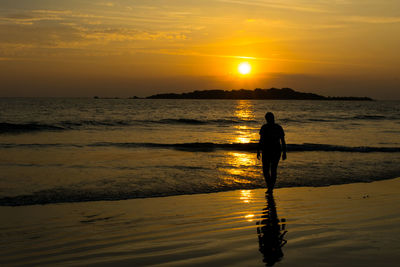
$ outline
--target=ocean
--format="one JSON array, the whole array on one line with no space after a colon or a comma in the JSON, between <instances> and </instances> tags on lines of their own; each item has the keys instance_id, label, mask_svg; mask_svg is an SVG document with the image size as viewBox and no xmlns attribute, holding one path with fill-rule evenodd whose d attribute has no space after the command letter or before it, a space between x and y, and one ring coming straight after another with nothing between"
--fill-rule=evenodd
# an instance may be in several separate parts
<instances>
[{"instance_id":1,"label":"ocean","mask_svg":"<svg viewBox=\"0 0 400 267\"><path fill-rule=\"evenodd\" d=\"M265 123L264 114L268 111L274 112L276 120L285 130L288 147L288 160L280 162L276 187L311 186L323 186L359 182L368 182L400 176L400 101L326 101L278 100L175 100L64 98L0 98L0 205L7 206L103 200L115 200L215 192L239 189L266 188L261 169L261 162L256 159L255 147L259 137L259 129Z\"/></svg>"}]
</instances>

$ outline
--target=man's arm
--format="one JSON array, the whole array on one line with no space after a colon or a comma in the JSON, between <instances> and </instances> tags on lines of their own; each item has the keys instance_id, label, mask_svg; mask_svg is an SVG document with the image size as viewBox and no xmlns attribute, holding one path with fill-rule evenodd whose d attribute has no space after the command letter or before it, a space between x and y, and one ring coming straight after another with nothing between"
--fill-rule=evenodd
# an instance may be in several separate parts
<instances>
[{"instance_id":1,"label":"man's arm","mask_svg":"<svg viewBox=\"0 0 400 267\"><path fill-rule=\"evenodd\" d=\"M260 152L262 145L262 135L263 137L262 133L262 129L264 128L261 128L259 133L260 135L259 144L258 142L257 149L257 159L260 160Z\"/></svg>"},{"instance_id":2,"label":"man's arm","mask_svg":"<svg viewBox=\"0 0 400 267\"><path fill-rule=\"evenodd\" d=\"M286 146L285 137L283 134L281 138L282 148L283 153L282 156L282 160L286 160L287 156L286 153L287 149Z\"/></svg>"}]
</instances>

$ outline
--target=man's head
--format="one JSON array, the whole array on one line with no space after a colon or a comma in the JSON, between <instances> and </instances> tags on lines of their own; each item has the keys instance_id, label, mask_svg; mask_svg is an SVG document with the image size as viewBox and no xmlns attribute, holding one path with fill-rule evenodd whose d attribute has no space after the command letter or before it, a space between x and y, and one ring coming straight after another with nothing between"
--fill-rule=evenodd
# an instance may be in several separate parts
<instances>
[{"instance_id":1,"label":"man's head","mask_svg":"<svg viewBox=\"0 0 400 267\"><path fill-rule=\"evenodd\" d=\"M269 123L274 123L274 117L273 113L269 112L267 112L265 116L265 118L268 124Z\"/></svg>"}]
</instances>

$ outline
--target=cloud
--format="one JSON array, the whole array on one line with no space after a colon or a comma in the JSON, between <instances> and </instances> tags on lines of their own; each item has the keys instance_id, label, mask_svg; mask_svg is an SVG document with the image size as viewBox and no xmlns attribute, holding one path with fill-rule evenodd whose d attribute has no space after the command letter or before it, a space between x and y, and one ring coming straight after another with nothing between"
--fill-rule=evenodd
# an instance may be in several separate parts
<instances>
[{"instance_id":1,"label":"cloud","mask_svg":"<svg viewBox=\"0 0 400 267\"><path fill-rule=\"evenodd\" d=\"M320 8L322 7L317 7L314 5L307 4L303 3L302 5L296 5L292 2L283 3L280 1L270 1L254 0L250 1L236 0L219 0L220 2L234 4L252 6L270 8L288 10L316 13L325 13L328 11L325 9Z\"/></svg>"},{"instance_id":2,"label":"cloud","mask_svg":"<svg viewBox=\"0 0 400 267\"><path fill-rule=\"evenodd\" d=\"M317 24L313 23L301 22L297 22L289 20L275 19L251 18L245 20L244 23L249 24L256 26L261 26L270 28L273 27L277 28L296 29L313 30L324 29L322 30L329 29L341 29L347 27L348 27L348 25L335 23L319 23Z\"/></svg>"},{"instance_id":3,"label":"cloud","mask_svg":"<svg viewBox=\"0 0 400 267\"><path fill-rule=\"evenodd\" d=\"M321 65L332 65L345 66L364 67L369 67L377 65L370 65L366 63L361 64L344 61L315 60L303 59L299 58L295 59L294 58L274 57L253 57L243 56L224 54L216 54L204 53L188 49L139 49L136 51L146 54L155 54L172 55L194 57L201 57L222 58L241 59L245 59L257 61L267 61L290 62L303 63Z\"/></svg>"},{"instance_id":4,"label":"cloud","mask_svg":"<svg viewBox=\"0 0 400 267\"><path fill-rule=\"evenodd\" d=\"M56 14L45 14L37 15L30 13L17 13L15 14L11 14L7 16L3 17L0 17L0 22L12 23L16 24L25 25L31 25L35 22L44 21L58 21L63 19L58 15Z\"/></svg>"},{"instance_id":5,"label":"cloud","mask_svg":"<svg viewBox=\"0 0 400 267\"><path fill-rule=\"evenodd\" d=\"M184 40L188 38L187 35L191 31L148 31L138 30L126 28L111 28L107 29L92 30L88 29L81 33L84 38L89 39L99 40L108 42L115 41L123 41L146 40L160 40L158 39L167 40Z\"/></svg>"},{"instance_id":6,"label":"cloud","mask_svg":"<svg viewBox=\"0 0 400 267\"><path fill-rule=\"evenodd\" d=\"M115 5L115 3L111 2L103 2L101 3L97 3L97 5L102 6L110 7L114 7Z\"/></svg>"},{"instance_id":7,"label":"cloud","mask_svg":"<svg viewBox=\"0 0 400 267\"><path fill-rule=\"evenodd\" d=\"M111 55L117 51L121 52L126 51L135 52L136 41L145 42L163 41L164 48L166 43L181 42L190 39L191 31L196 30L184 24L181 28L171 27L165 29L157 26L162 19L158 18L134 17L129 18L129 21L122 24L113 20L123 21L124 17L91 14L66 10L56 10L38 9L0 16L0 57L10 59L19 60L23 58L47 60L54 56L56 60L63 55L67 57L72 54L76 54L78 49L83 56L90 55L94 56ZM147 26L146 28L133 22L144 22ZM107 46L113 42L113 47ZM142 43L142 47L147 46ZM164 20L162 25L166 24Z\"/></svg>"},{"instance_id":8,"label":"cloud","mask_svg":"<svg viewBox=\"0 0 400 267\"><path fill-rule=\"evenodd\" d=\"M344 21L360 23L377 24L399 23L400 23L400 17L387 17L367 16L349 16L347 17L342 18Z\"/></svg>"},{"instance_id":9,"label":"cloud","mask_svg":"<svg viewBox=\"0 0 400 267\"><path fill-rule=\"evenodd\" d=\"M25 25L31 25L35 23L48 21L68 23L72 21L83 23L82 19L103 19L104 16L74 12L70 10L31 10L21 13L15 13L7 15L0 17L0 22L7 23Z\"/></svg>"}]
</instances>

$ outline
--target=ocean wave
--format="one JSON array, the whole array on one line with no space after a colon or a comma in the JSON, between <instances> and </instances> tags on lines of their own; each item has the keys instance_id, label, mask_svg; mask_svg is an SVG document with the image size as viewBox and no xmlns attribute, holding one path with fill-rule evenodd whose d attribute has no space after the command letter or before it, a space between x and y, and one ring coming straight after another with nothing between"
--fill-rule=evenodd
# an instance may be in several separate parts
<instances>
[{"instance_id":1,"label":"ocean wave","mask_svg":"<svg viewBox=\"0 0 400 267\"><path fill-rule=\"evenodd\" d=\"M56 188L38 191L31 194L0 198L0 206L17 206L59 203L97 201L105 201L120 200L140 198L159 197L187 194L209 193L225 191L239 189L243 189L243 186L224 186L217 188L218 187L200 188L197 189L191 188L191 190L185 191L182 189L175 191L140 190L136 190L132 188L128 190L123 189L106 191L93 189L84 189ZM249 186L245 189L252 189L262 187L260 186Z\"/></svg>"},{"instance_id":2,"label":"ocean wave","mask_svg":"<svg viewBox=\"0 0 400 267\"><path fill-rule=\"evenodd\" d=\"M1 143L0 146L0 148L6 149L9 148L55 148L53 147L60 148L64 148L73 147L80 148L88 146L86 145L82 144L78 144L58 143L27 143L23 144L7 143Z\"/></svg>"},{"instance_id":3,"label":"ocean wave","mask_svg":"<svg viewBox=\"0 0 400 267\"><path fill-rule=\"evenodd\" d=\"M400 147L378 147L360 146L356 147L344 146L325 144L318 144L306 143L304 144L290 144L286 147L288 147L288 151L297 151L301 152L312 151L317 151L336 152L334 151L341 152L359 152L363 153L374 152L400 152Z\"/></svg>"},{"instance_id":4,"label":"ocean wave","mask_svg":"<svg viewBox=\"0 0 400 267\"><path fill-rule=\"evenodd\" d=\"M264 179L260 177L259 179L253 179L249 182L226 183L210 184L206 182L194 184L179 184L179 187L174 183L167 186L159 184L153 187L143 186L138 186L135 184L124 183L116 187L106 188L85 188L77 186L65 187L57 187L38 191L28 194L0 197L0 206L13 206L40 205L56 203L70 203L94 201L111 201L131 199L161 197L181 195L196 194L213 193L234 190L245 190L261 188L265 188L265 183ZM394 178L398 177L398 170L380 174L379 179L373 175L362 177L354 176L345 178L327 179L326 175L313 179L298 179L294 178L285 180L280 179L277 183L276 188L299 187L307 186L318 187L359 182L369 182Z\"/></svg>"},{"instance_id":5,"label":"ocean wave","mask_svg":"<svg viewBox=\"0 0 400 267\"><path fill-rule=\"evenodd\" d=\"M56 131L65 130L65 128L59 126L53 125L34 123L28 123L20 124L8 123L2 122L4 123L0 123L0 133L22 133L27 132L48 131Z\"/></svg>"},{"instance_id":6,"label":"ocean wave","mask_svg":"<svg viewBox=\"0 0 400 267\"><path fill-rule=\"evenodd\" d=\"M343 116L340 117L332 116L328 118L320 118L316 117L306 118L299 118L295 119L291 118L285 118L281 119L282 122L287 123L325 123L340 122L344 122L348 123L350 121L358 122L363 121L372 121L387 120L391 120L395 121L400 119L399 117L394 117L375 115L358 115L356 116L347 117Z\"/></svg>"},{"instance_id":7,"label":"ocean wave","mask_svg":"<svg viewBox=\"0 0 400 267\"><path fill-rule=\"evenodd\" d=\"M152 121L148 121L151 123L158 123L179 124L235 124L244 122L249 123L257 123L257 121L253 120L242 120L236 119L238 120L232 119L217 119L205 120L189 119L182 118L178 119L164 119ZM147 121L139 121L144 123Z\"/></svg>"},{"instance_id":8,"label":"ocean wave","mask_svg":"<svg viewBox=\"0 0 400 267\"><path fill-rule=\"evenodd\" d=\"M175 124L205 124L208 122L194 119L185 119L181 118L183 119L164 119L153 121L149 121L149 122L154 123L158 123ZM144 122L146 121L142 121L140 122Z\"/></svg>"},{"instance_id":9,"label":"ocean wave","mask_svg":"<svg viewBox=\"0 0 400 267\"><path fill-rule=\"evenodd\" d=\"M94 127L118 127L142 125L155 124L185 125L232 125L242 123L259 123L254 120L217 119L201 120L185 118L178 118L176 119L145 120L88 120L66 121L55 122L50 124L34 122L26 123L14 123L4 122L0 123L0 133L10 133L8 134L16 133L48 131L77 130Z\"/></svg>"},{"instance_id":10,"label":"ocean wave","mask_svg":"<svg viewBox=\"0 0 400 267\"><path fill-rule=\"evenodd\" d=\"M91 129L99 127L105 128L110 127L125 127L145 125L195 125L221 125L225 126L241 124L262 124L262 122L255 120L244 120L237 118L211 119L178 118L177 118L164 118L166 119L152 120L143 120L114 119L92 120L67 120L51 122L26 122L22 123L6 122L0 122L0 134L13 134L33 132L48 131L78 130L85 129ZM306 118L281 118L281 121L286 124L297 123L323 123L347 121L380 120L398 120L398 117L392 117L377 115L355 115L357 116L345 117L335 117L335 116L327 118L312 117Z\"/></svg>"},{"instance_id":11,"label":"ocean wave","mask_svg":"<svg viewBox=\"0 0 400 267\"><path fill-rule=\"evenodd\" d=\"M351 118L354 118L352 119L363 120L383 120L388 118L386 116L376 115L358 115Z\"/></svg>"},{"instance_id":12,"label":"ocean wave","mask_svg":"<svg viewBox=\"0 0 400 267\"><path fill-rule=\"evenodd\" d=\"M83 144L74 144L58 143L40 144L36 143L30 144L26 144L4 143L0 144L0 148L14 148L19 147L23 148L36 147L74 147L78 148L87 147L108 147L131 148L143 148L166 149L171 149L196 152L210 152L219 150L234 151L256 151L259 143L220 143L204 142L182 143L150 143L128 142L95 142L97 143ZM304 143L302 144L287 144L287 151L292 152L310 152L314 151L331 152L352 152L365 153L378 152L391 153L400 152L400 147L390 147L384 146L380 147L360 146L355 147L327 144Z\"/></svg>"},{"instance_id":13,"label":"ocean wave","mask_svg":"<svg viewBox=\"0 0 400 267\"><path fill-rule=\"evenodd\" d=\"M340 120L341 119L329 119L315 118L312 118L308 119L308 122L336 122Z\"/></svg>"},{"instance_id":14,"label":"ocean wave","mask_svg":"<svg viewBox=\"0 0 400 267\"><path fill-rule=\"evenodd\" d=\"M104 146L133 147L140 147L163 148L169 148L181 150L196 151L208 151L223 150L246 151L253 151L257 150L258 143L227 143L223 144L213 143L181 143L171 144L149 143L113 143L106 142L102 143L94 143L89 146ZM324 144L318 144L307 143L303 144L287 144L287 150L291 152L323 151L332 152L370 152L400 152L400 147L371 147L365 146L355 147L343 146Z\"/></svg>"},{"instance_id":15,"label":"ocean wave","mask_svg":"<svg viewBox=\"0 0 400 267\"><path fill-rule=\"evenodd\" d=\"M126 126L130 125L129 121L121 120L82 120L78 121L63 121L59 122L59 124L67 127L68 128L73 128L83 126Z\"/></svg>"}]
</instances>

